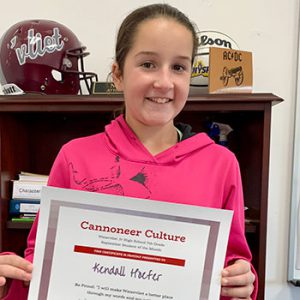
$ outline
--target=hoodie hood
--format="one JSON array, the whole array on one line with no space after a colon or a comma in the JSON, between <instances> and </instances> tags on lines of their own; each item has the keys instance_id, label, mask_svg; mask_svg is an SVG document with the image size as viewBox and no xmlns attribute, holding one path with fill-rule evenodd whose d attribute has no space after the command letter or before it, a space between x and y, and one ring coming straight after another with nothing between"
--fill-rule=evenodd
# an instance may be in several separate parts
<instances>
[{"instance_id":1,"label":"hoodie hood","mask_svg":"<svg viewBox=\"0 0 300 300\"><path fill-rule=\"evenodd\" d=\"M170 148L154 156L147 150L127 124L122 114L105 127L106 144L111 152L127 160L135 162L159 164L172 164L181 160L197 151L201 150L215 143L214 141L208 137L206 133L200 133L196 134L192 132L190 126L181 123L178 127L183 133L183 140Z\"/></svg>"}]
</instances>

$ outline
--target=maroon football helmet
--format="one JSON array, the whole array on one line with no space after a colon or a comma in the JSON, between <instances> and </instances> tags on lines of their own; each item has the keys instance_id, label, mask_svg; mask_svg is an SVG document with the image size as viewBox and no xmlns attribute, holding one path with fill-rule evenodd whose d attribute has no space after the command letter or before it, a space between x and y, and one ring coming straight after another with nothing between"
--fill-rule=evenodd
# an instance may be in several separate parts
<instances>
[{"instance_id":1,"label":"maroon football helmet","mask_svg":"<svg viewBox=\"0 0 300 300\"><path fill-rule=\"evenodd\" d=\"M91 93L91 87L93 80L97 80L97 74L90 72L85 72L84 67L83 58L90 53L85 52L86 48L79 41L73 32L65 26L57 22L48 20L26 20L18 23L9 28L2 37L0 43L0 82L2 86L4 94L38 93L51 94L82 94L83 90L80 84L81 81L85 81L87 93Z\"/></svg>"}]
</instances>

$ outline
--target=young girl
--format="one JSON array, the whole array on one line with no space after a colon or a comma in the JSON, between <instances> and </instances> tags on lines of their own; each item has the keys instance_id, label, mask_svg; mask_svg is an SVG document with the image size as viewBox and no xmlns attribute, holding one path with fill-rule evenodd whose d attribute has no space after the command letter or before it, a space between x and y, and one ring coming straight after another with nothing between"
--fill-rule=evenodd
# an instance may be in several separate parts
<instances>
[{"instance_id":1,"label":"young girl","mask_svg":"<svg viewBox=\"0 0 300 300\"><path fill-rule=\"evenodd\" d=\"M51 170L49 181L50 186L83 190L203 206L233 210L234 214L222 279L221 299L228 297L232 299L256 299L257 287L253 268L250 263L251 255L244 236L244 209L241 182L238 163L234 155L224 147L217 145L204 133L192 134L189 126L175 126L173 121L185 105L188 95L192 63L198 44L194 27L186 16L176 9L166 4L154 4L134 10L122 23L117 38L115 62L112 67L113 82L119 91L123 91L125 104L125 114L118 117L105 127L105 132L88 137L73 140L62 147ZM0 256L0 291L4 299L22 300L27 298L28 283L31 278L33 256L37 227L37 219L28 238L28 247L25 252L25 259L9 253Z\"/></svg>"}]
</instances>

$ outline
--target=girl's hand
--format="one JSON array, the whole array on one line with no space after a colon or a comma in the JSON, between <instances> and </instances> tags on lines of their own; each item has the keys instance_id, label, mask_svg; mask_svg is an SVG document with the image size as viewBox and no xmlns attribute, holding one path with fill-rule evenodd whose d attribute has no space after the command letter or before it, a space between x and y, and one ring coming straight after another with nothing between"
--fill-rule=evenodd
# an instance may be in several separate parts
<instances>
[{"instance_id":1,"label":"girl's hand","mask_svg":"<svg viewBox=\"0 0 300 300\"><path fill-rule=\"evenodd\" d=\"M241 259L237 260L231 265L223 269L222 273L221 286L222 286L221 291L221 296L232 297L232 300L239 299L247 300L251 300L251 295L254 289L255 275L252 273L250 263L244 260Z\"/></svg>"},{"instance_id":2,"label":"girl's hand","mask_svg":"<svg viewBox=\"0 0 300 300\"><path fill-rule=\"evenodd\" d=\"M15 279L22 280L26 283L28 283L31 279L31 275L33 267L31 263L23 258L19 256L15 255L0 255L0 299L1 299L6 295L7 291L7 283L8 279Z\"/></svg>"}]
</instances>

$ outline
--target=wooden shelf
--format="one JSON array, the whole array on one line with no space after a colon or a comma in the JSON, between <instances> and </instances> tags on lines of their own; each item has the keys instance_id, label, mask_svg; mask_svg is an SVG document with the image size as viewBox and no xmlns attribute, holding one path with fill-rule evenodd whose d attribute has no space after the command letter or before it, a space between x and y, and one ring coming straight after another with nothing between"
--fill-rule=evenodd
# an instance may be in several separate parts
<instances>
[{"instance_id":1,"label":"wooden shelf","mask_svg":"<svg viewBox=\"0 0 300 300\"><path fill-rule=\"evenodd\" d=\"M102 131L105 125L109 123L113 116L114 111L120 107L123 103L121 94L91 96L49 95L0 96L0 149L1 153L0 168L1 191L0 200L0 251L12 251L22 254L25 247L26 239L31 223L22 224L9 221L8 210L11 193L11 181L21 171L26 171L43 174L48 174L60 147L71 139L96 133ZM253 255L253 263L259 275L259 294L258 299L264 299L267 216L268 198L268 182L271 112L273 105L282 102L281 98L269 93L257 94L191 94L184 109L177 119L183 122L191 124L194 132L207 131L206 123L213 121L229 124L234 130L229 136L229 147L235 154L240 164L244 191L245 205L257 214L258 223L246 225L247 239Z\"/></svg>"},{"instance_id":2,"label":"wooden shelf","mask_svg":"<svg viewBox=\"0 0 300 300\"><path fill-rule=\"evenodd\" d=\"M10 220L8 221L7 222L7 226L6 224L7 229L26 229L26 230L30 229L33 223L32 221L28 221L22 222L21 221L15 222Z\"/></svg>"},{"instance_id":3,"label":"wooden shelf","mask_svg":"<svg viewBox=\"0 0 300 300\"><path fill-rule=\"evenodd\" d=\"M111 110L115 108L119 108L123 101L119 94L115 94L92 96L56 95L34 95L8 96L0 96L0 111L3 112L22 112L71 112L81 112L104 111ZM270 93L261 93L257 94L224 94L220 95L216 94L209 94L193 95L189 96L187 104L184 109L185 111L194 110L194 107L201 106L202 109L209 110L223 110L224 103L232 109L237 110L241 109L240 105L243 104L243 110L247 110L262 106L267 103L276 104L282 101L282 99Z\"/></svg>"}]
</instances>

